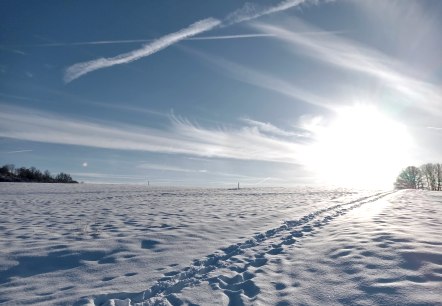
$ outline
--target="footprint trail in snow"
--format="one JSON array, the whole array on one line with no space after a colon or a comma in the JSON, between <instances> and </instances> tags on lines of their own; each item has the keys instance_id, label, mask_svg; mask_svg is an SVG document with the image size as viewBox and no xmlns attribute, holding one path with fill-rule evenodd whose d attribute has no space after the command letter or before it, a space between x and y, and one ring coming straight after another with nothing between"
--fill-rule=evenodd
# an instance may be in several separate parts
<instances>
[{"instance_id":1,"label":"footprint trail in snow","mask_svg":"<svg viewBox=\"0 0 442 306\"><path fill-rule=\"evenodd\" d=\"M305 237L312 235L336 218L348 212L365 204L372 203L386 197L395 192L382 192L345 203L338 204L318 210L306 215L299 219L286 221L280 226L255 235L246 241L228 246L213 253L201 259L197 259L189 266L179 271L172 271L167 273L147 290L137 293L118 293L101 295L94 298L81 300L75 305L117 305L121 306L148 305L182 305L183 303L176 294L187 288L207 282L212 289L221 290L227 297L230 305L242 305L240 293L251 299L259 294L260 289L253 282L254 274L264 268L270 257L283 253L289 247L300 241Z\"/></svg>"}]
</instances>

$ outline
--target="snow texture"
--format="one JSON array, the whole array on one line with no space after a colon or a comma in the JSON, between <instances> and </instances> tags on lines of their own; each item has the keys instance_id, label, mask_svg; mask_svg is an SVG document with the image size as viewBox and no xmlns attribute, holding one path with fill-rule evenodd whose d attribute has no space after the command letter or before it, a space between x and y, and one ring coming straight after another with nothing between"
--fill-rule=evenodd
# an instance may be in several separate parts
<instances>
[{"instance_id":1,"label":"snow texture","mask_svg":"<svg viewBox=\"0 0 442 306\"><path fill-rule=\"evenodd\" d=\"M0 205L0 305L128 305L422 305L441 305L442 295L442 193L418 191L370 191L317 188L271 188L235 190L155 188L144 186L103 185L22 184L2 183Z\"/></svg>"}]
</instances>

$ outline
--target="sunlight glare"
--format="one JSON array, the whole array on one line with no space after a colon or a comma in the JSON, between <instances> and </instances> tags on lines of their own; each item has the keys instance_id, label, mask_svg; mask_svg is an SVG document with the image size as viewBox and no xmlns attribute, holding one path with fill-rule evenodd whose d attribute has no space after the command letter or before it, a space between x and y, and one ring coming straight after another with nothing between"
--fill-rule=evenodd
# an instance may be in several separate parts
<instances>
[{"instance_id":1,"label":"sunlight glare","mask_svg":"<svg viewBox=\"0 0 442 306\"><path fill-rule=\"evenodd\" d=\"M336 119L327 126L322 126L316 130L316 141L309 150L308 163L313 170L327 183L344 185L371 187L391 187L398 172L408 160L408 156L410 139L404 126L392 120L372 106L366 105L356 105L352 107L344 108L338 111Z\"/></svg>"}]
</instances>

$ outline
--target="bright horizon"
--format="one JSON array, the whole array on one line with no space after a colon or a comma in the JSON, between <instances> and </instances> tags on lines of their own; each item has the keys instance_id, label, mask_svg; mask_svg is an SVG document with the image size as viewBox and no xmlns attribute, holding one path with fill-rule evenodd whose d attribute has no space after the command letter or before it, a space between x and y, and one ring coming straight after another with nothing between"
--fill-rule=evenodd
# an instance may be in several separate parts
<instances>
[{"instance_id":1,"label":"bright horizon","mask_svg":"<svg viewBox=\"0 0 442 306\"><path fill-rule=\"evenodd\" d=\"M234 186L239 181L243 187L311 185L332 185L366 187L391 187L402 168L429 162L442 162L442 63L440 59L442 40L440 36L442 5L439 1L368 1L318 1L298 0L245 2L229 0L217 3L170 1L160 2L101 2L79 1L69 4L47 1L24 3L5 1L0 4L1 35L0 52L0 163L70 173L74 179L88 183L120 183L171 186Z\"/></svg>"}]
</instances>

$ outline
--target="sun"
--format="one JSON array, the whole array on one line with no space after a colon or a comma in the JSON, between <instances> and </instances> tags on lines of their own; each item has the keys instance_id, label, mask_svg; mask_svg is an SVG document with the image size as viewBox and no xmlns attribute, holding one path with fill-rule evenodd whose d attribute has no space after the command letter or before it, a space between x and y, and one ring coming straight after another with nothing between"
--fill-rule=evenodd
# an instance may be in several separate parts
<instances>
[{"instance_id":1,"label":"sun","mask_svg":"<svg viewBox=\"0 0 442 306\"><path fill-rule=\"evenodd\" d=\"M337 117L329 124L318 128L315 133L316 142L310 147L308 157L308 164L318 174L320 178L328 183L339 185L348 185L364 187L385 187L392 186L395 178L408 159L410 139L405 126L393 120L371 105L356 105L351 107L343 108L337 111Z\"/></svg>"}]
</instances>

